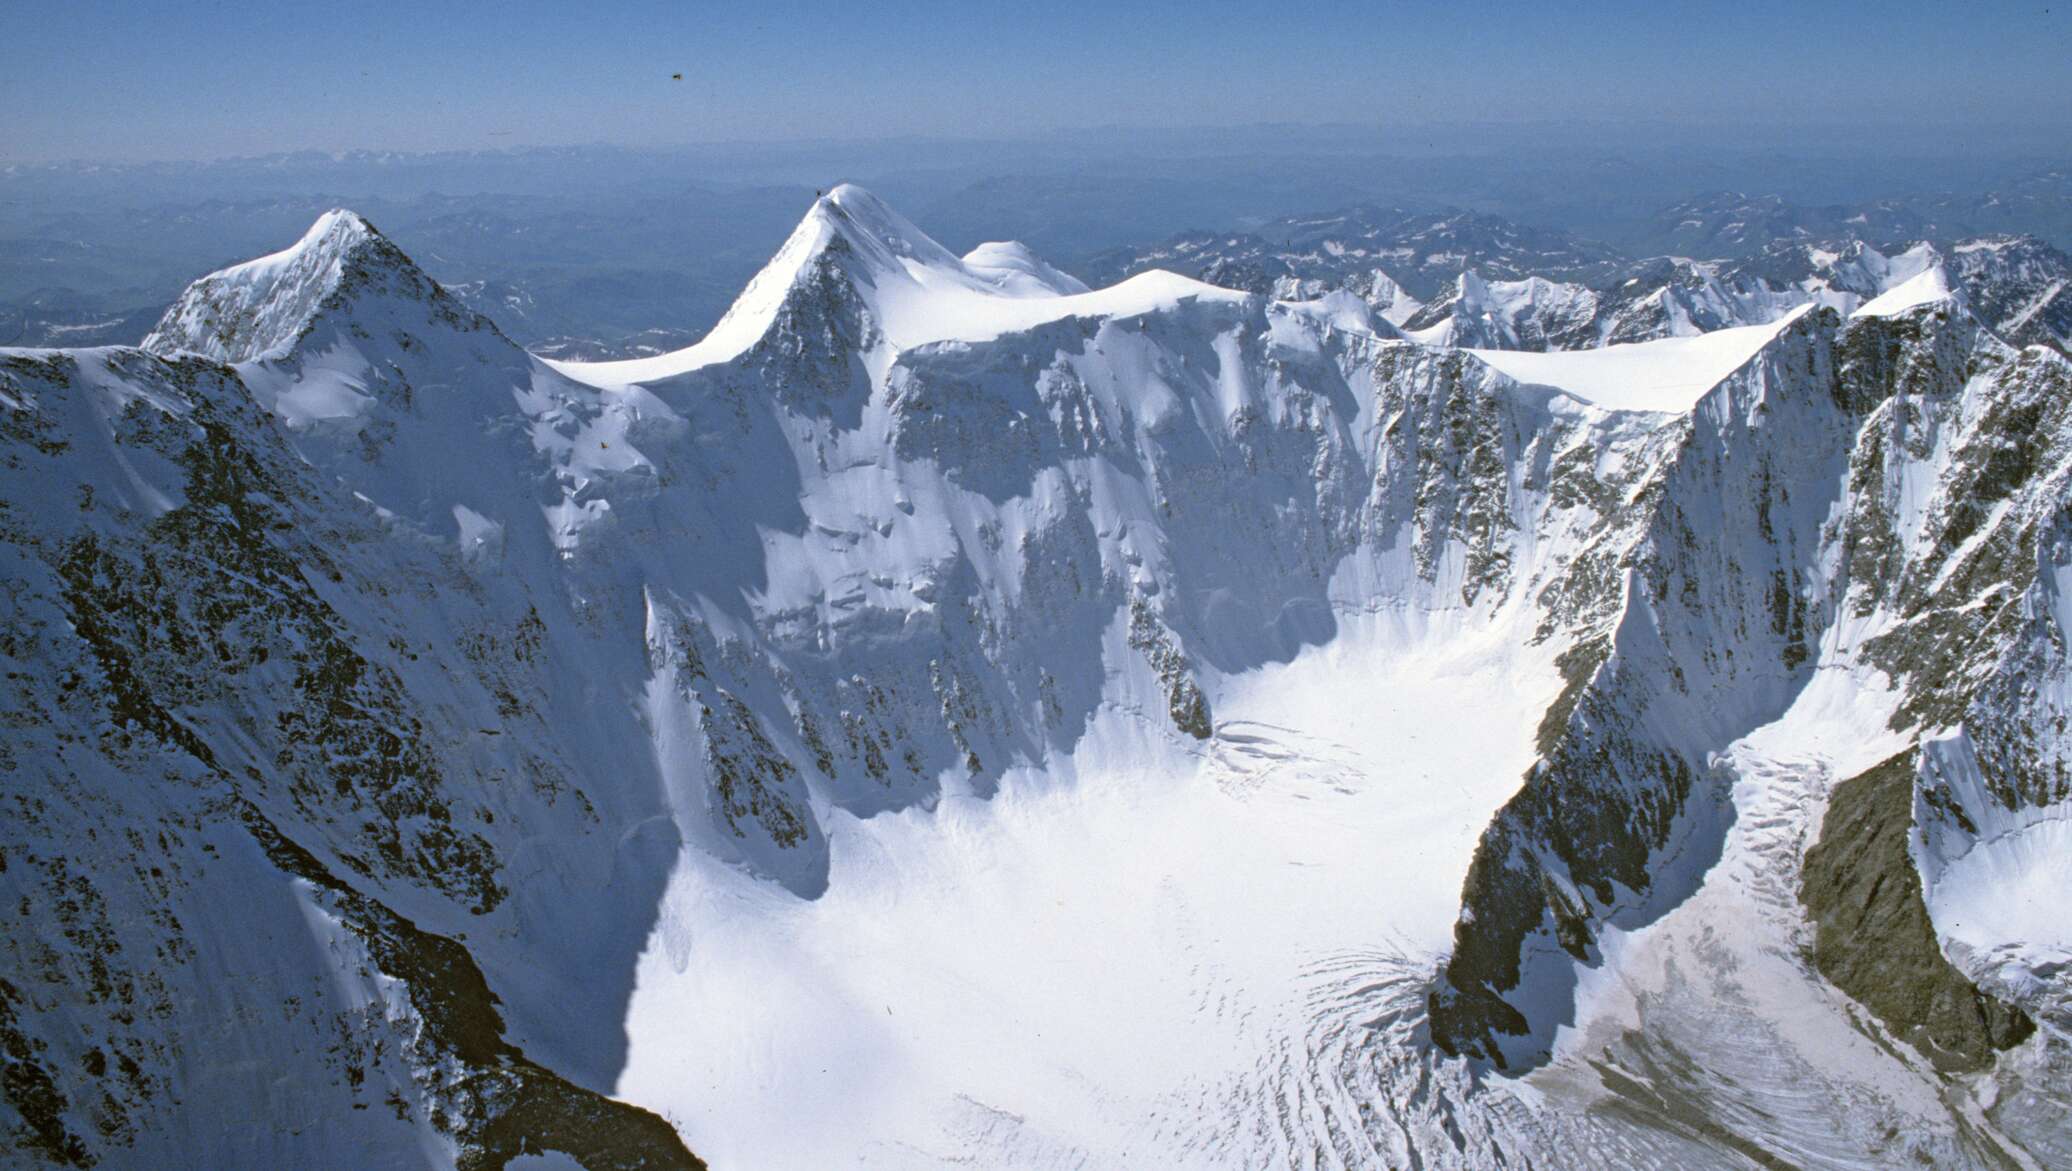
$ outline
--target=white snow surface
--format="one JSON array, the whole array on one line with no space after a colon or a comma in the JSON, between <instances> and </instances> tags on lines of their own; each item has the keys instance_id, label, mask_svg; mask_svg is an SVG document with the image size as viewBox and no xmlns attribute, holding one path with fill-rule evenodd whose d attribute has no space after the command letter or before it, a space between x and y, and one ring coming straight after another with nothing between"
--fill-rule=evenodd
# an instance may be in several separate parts
<instances>
[{"instance_id":1,"label":"white snow surface","mask_svg":"<svg viewBox=\"0 0 2072 1171\"><path fill-rule=\"evenodd\" d=\"M989 242L978 245L964 256L961 261L967 270L990 281L1012 295L1027 296L1070 296L1091 291L1084 283L1044 261L1020 242Z\"/></svg>"},{"instance_id":2,"label":"white snow surface","mask_svg":"<svg viewBox=\"0 0 2072 1171\"><path fill-rule=\"evenodd\" d=\"M599 363L555 362L549 364L577 380L606 388L665 379L735 358L764 338L790 296L823 260L832 263L857 287L886 343L898 350L947 341L979 342L1068 317L1113 318L1148 314L1190 299L1242 303L1247 296L1161 270L1146 272L1096 292L1034 258L1018 245L986 245L974 251L971 262L954 256L866 190L845 183L820 198L796 230L706 337L684 349L648 358Z\"/></svg>"},{"instance_id":3,"label":"white snow surface","mask_svg":"<svg viewBox=\"0 0 2072 1171\"><path fill-rule=\"evenodd\" d=\"M617 1092L677 1120L693 1147L719 1166L1125 1165L1154 1150L1160 1166L1266 1166L1290 1156L1266 1139L1283 1121L1280 1078L1336 1080L1327 1060L1359 1035L1339 1036L1291 1072L1280 1064L1304 1049L1317 999L1351 998L1380 971L1426 971L1449 943L1464 871L1487 816L1513 792L1532 755L1532 727L1560 685L1545 650L1526 649L1518 628L1463 626L1459 616L1382 613L1349 622L1336 640L1289 662L1220 681L1218 737L1199 751L1179 750L1129 717L1109 717L1069 763L1013 776L990 799L948 795L933 809L835 821L829 892L806 903L691 854L674 877L627 1022L634 1046Z\"/></svg>"},{"instance_id":4,"label":"white snow surface","mask_svg":"<svg viewBox=\"0 0 2072 1171\"><path fill-rule=\"evenodd\" d=\"M1853 315L1863 317L1885 317L1894 316L1928 303L1947 299L1953 294L1945 270L1938 264L1900 282L1858 308Z\"/></svg>"},{"instance_id":5,"label":"white snow surface","mask_svg":"<svg viewBox=\"0 0 2072 1171\"><path fill-rule=\"evenodd\" d=\"M1933 890L1930 909L1940 933L1982 955L2017 953L2032 965L2053 966L2072 963L2072 881L2072 817L2054 817L2013 828L1977 844L1944 867Z\"/></svg>"},{"instance_id":6,"label":"white snow surface","mask_svg":"<svg viewBox=\"0 0 2072 1171\"><path fill-rule=\"evenodd\" d=\"M1810 307L1802 306L1772 323L1717 330L1704 334L1606 346L1597 349L1543 352L1481 349L1467 351L1486 364L1523 383L1549 386L1606 409L1680 413L1690 410L1710 390L1749 361Z\"/></svg>"}]
</instances>

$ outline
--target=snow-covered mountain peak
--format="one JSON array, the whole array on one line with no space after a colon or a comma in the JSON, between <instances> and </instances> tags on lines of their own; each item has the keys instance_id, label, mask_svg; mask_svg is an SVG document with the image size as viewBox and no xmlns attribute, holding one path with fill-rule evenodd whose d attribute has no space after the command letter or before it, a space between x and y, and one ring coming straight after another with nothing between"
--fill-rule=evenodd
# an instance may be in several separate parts
<instances>
[{"instance_id":1,"label":"snow-covered mountain peak","mask_svg":"<svg viewBox=\"0 0 2072 1171\"><path fill-rule=\"evenodd\" d=\"M961 265L954 256L864 189L846 183L819 197L768 262L746 286L711 330L694 345L648 358L596 363L554 363L581 380L604 385L622 385L665 378L736 358L764 340L789 309L806 302L908 280L906 263L955 271Z\"/></svg>"},{"instance_id":2,"label":"snow-covered mountain peak","mask_svg":"<svg viewBox=\"0 0 2072 1171\"><path fill-rule=\"evenodd\" d=\"M963 264L948 250L868 190L853 184L840 184L818 199L805 222L820 225L827 234L825 240L841 239L866 258L874 271L912 271L917 268L932 268L957 271Z\"/></svg>"},{"instance_id":3,"label":"snow-covered mountain peak","mask_svg":"<svg viewBox=\"0 0 2072 1171\"><path fill-rule=\"evenodd\" d=\"M904 350L944 341L983 341L1065 318L1126 316L1157 311L1191 297L1241 303L1248 295L1161 270L1143 272L1106 289L1092 290L1044 262L1019 243L986 244L961 260L867 190L845 183L818 199L795 230L708 335L690 347L649 358L600 363L554 363L563 373L597 386L620 386L657 381L732 360L781 333L790 347L818 337L833 356L885 347Z\"/></svg>"},{"instance_id":4,"label":"snow-covered mountain peak","mask_svg":"<svg viewBox=\"0 0 2072 1171\"><path fill-rule=\"evenodd\" d=\"M306 255L325 255L336 256L372 238L379 236L379 232L363 217L356 212L345 208L333 208L319 216L300 240L277 253L248 262L242 268L287 263Z\"/></svg>"},{"instance_id":5,"label":"snow-covered mountain peak","mask_svg":"<svg viewBox=\"0 0 2072 1171\"><path fill-rule=\"evenodd\" d=\"M321 214L299 241L284 250L218 271L192 283L143 342L143 348L162 354L190 352L229 362L242 362L279 354L304 335L319 312L385 277L398 278L399 291L417 301L436 296L436 285L362 216L342 208Z\"/></svg>"}]
</instances>

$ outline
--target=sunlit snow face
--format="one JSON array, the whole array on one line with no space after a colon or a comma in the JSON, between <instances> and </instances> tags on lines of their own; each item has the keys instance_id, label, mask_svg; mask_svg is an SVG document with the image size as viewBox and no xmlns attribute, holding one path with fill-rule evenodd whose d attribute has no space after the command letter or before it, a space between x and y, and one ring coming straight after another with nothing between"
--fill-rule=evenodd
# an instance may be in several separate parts
<instances>
[{"instance_id":1,"label":"sunlit snow face","mask_svg":"<svg viewBox=\"0 0 2072 1171\"><path fill-rule=\"evenodd\" d=\"M1077 1150L1106 1165L1138 1149L1219 1151L1205 1160L1282 1157L1261 1124L1279 1093L1335 1094L1349 1110L1361 1092L1333 1062L1356 1062L1362 1020L1392 995L1411 1003L1450 938L1467 861L1490 812L1510 795L1532 755L1532 728L1560 684L1547 653L1518 650L1517 631L1407 615L1351 620L1329 646L1220 684L1216 742L1192 754L1130 718L1107 715L1073 758L1011 776L991 798L946 797L935 810L834 821L830 888L806 903L691 855L682 863L642 970L627 1026L634 1050L618 1092L679 1119L694 1146L715 1160L779 1166L866 1157L908 1166L982 1154L1018 1165Z\"/></svg>"}]
</instances>

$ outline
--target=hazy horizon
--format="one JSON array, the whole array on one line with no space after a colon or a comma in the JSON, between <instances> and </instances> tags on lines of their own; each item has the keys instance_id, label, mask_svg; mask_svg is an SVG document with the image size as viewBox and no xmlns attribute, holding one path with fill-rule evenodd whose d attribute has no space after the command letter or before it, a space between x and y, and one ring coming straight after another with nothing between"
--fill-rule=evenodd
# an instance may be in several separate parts
<instances>
[{"instance_id":1,"label":"hazy horizon","mask_svg":"<svg viewBox=\"0 0 2072 1171\"><path fill-rule=\"evenodd\" d=\"M655 154L892 149L1052 148L1094 153L1152 148L1178 157L1278 148L1360 154L1471 156L1505 150L1561 150L1721 152L1732 154L1844 153L1897 159L2028 158L2051 164L2063 158L2062 129L2058 124L1954 121L1939 124L1915 117L1892 121L1773 123L1679 123L1634 119L1437 120L1412 124L1336 121L1268 121L1163 125L1148 123L1086 123L1000 134L904 133L637 141L604 137L423 146L364 140L216 152L172 149L134 153L0 154L0 168L87 166L211 165L298 156L394 156L488 155L599 149ZM1923 142L1924 128L1945 136Z\"/></svg>"},{"instance_id":2,"label":"hazy horizon","mask_svg":"<svg viewBox=\"0 0 2072 1171\"><path fill-rule=\"evenodd\" d=\"M1354 127L1412 140L1439 127L1589 128L1639 124L1790 150L1794 140L1941 132L1959 152L2013 139L2044 152L2072 115L2072 84L2061 64L2072 45L2072 15L2032 5L1660 6L1647 22L1610 21L1599 4L1557 3L1484 12L1424 1L1377 7L1332 2L1258 16L1246 6L1147 4L1116 11L1083 0L1000 14L912 3L866 10L814 3L762 5L751 11L639 2L577 17L538 3L441 7L437 12L385 1L345 13L193 6L167 18L156 4L105 0L58 7L13 30L18 50L0 93L12 115L0 161L210 160L310 149L416 152L602 142L639 148L913 140L1017 141L1144 128L1210 133L1267 126Z\"/></svg>"}]
</instances>

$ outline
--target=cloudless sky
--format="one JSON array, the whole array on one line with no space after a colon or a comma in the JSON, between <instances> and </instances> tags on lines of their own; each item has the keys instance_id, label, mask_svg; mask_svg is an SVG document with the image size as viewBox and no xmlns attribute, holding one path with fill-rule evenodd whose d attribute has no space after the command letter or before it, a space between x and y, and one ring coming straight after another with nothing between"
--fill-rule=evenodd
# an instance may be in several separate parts
<instances>
[{"instance_id":1,"label":"cloudless sky","mask_svg":"<svg viewBox=\"0 0 2072 1171\"><path fill-rule=\"evenodd\" d=\"M1230 126L1266 123L1595 122L1920 127L1924 136L2004 127L2072 138L2072 0L1629 2L1437 2L1030 0L961 3L769 0L734 3L338 0L334 3L107 0L0 0L0 160L198 158L299 149L443 149L599 142L633 145L905 136L1004 137L1089 126Z\"/></svg>"}]
</instances>

